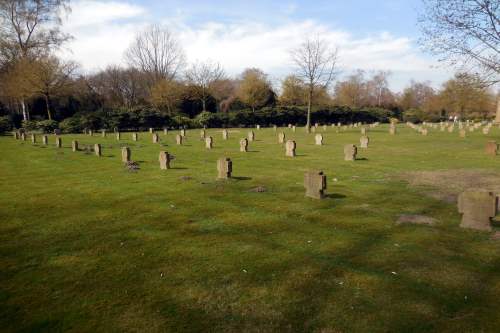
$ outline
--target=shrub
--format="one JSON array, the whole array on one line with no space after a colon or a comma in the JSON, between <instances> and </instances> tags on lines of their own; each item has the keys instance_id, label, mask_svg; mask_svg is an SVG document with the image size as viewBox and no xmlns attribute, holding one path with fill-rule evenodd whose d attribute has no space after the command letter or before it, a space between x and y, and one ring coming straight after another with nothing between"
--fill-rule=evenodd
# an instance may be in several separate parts
<instances>
[{"instance_id":1,"label":"shrub","mask_svg":"<svg viewBox=\"0 0 500 333\"><path fill-rule=\"evenodd\" d=\"M72 116L74 117L67 118L60 122L59 124L59 128L65 133L80 133L82 132L84 128L82 125L81 119L77 116Z\"/></svg>"},{"instance_id":2,"label":"shrub","mask_svg":"<svg viewBox=\"0 0 500 333\"><path fill-rule=\"evenodd\" d=\"M57 127L58 129L58 122L54 120L40 120L42 121L37 121L35 125L37 130L39 130L43 132L44 133L49 133L53 132Z\"/></svg>"},{"instance_id":3,"label":"shrub","mask_svg":"<svg viewBox=\"0 0 500 333\"><path fill-rule=\"evenodd\" d=\"M13 129L13 124L8 116L1 116L0 119L0 133L4 133L9 131Z\"/></svg>"},{"instance_id":4,"label":"shrub","mask_svg":"<svg viewBox=\"0 0 500 333\"><path fill-rule=\"evenodd\" d=\"M35 131L37 128L37 122L33 120L23 120L22 123L22 128L27 131Z\"/></svg>"}]
</instances>

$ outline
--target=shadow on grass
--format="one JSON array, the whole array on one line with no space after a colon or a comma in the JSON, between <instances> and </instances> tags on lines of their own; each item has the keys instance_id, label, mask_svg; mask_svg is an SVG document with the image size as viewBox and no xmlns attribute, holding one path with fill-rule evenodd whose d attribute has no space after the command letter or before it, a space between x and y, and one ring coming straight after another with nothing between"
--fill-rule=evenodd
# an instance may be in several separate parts
<instances>
[{"instance_id":1,"label":"shadow on grass","mask_svg":"<svg viewBox=\"0 0 500 333\"><path fill-rule=\"evenodd\" d=\"M346 196L342 194L334 193L327 193L326 195L325 193L325 198L334 199L342 199L346 198Z\"/></svg>"},{"instance_id":2,"label":"shadow on grass","mask_svg":"<svg viewBox=\"0 0 500 333\"><path fill-rule=\"evenodd\" d=\"M249 177L240 177L242 176L237 177L234 176L230 178L238 181L252 180L251 179L253 178Z\"/></svg>"}]
</instances>

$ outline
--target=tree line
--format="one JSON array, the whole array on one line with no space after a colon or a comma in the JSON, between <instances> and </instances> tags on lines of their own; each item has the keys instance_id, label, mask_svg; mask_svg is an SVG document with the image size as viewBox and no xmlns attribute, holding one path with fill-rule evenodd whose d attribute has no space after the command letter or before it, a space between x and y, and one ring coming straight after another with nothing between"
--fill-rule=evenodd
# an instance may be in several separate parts
<instances>
[{"instance_id":1,"label":"tree line","mask_svg":"<svg viewBox=\"0 0 500 333\"><path fill-rule=\"evenodd\" d=\"M354 113L371 108L377 118L383 109L394 115L414 121L443 119L456 116L463 118L487 118L495 113L496 96L492 88L498 75L497 44L489 51L486 64L480 65L484 55L475 63L487 73L481 74L461 67L455 76L435 90L428 82L410 82L402 92L394 92L389 89L388 80L391 74L388 70L369 73L360 70L339 80L338 49L318 37L307 38L297 47L290 51L290 59L294 65L293 71L276 86L263 71L257 68L248 68L235 78L226 74L222 64L210 60L188 64L184 50L175 34L164 26L152 25L138 33L124 55L126 66L113 65L95 73L83 74L77 63L59 58L55 55L57 50L72 37L61 32L61 16L70 9L69 0L1 0L0 5L0 113L4 126L34 126L37 121L43 126L55 126L64 120L66 125L93 118L122 114L130 119L138 116L151 119L160 117L165 122L173 124L195 124L190 119L227 119L241 119L245 115L266 112L284 112L291 109L303 112L304 118L298 117L309 128L319 110L331 110L325 114L343 114L347 109ZM442 14L441 2L426 1L427 16L439 24L438 15L450 15L450 11ZM426 42L433 42L439 28L444 29L449 27L432 26L424 17L422 23ZM483 11L496 13L490 2L483 0L487 6ZM462 6L457 18L467 9ZM493 24L492 31L498 27Z\"/></svg>"}]
</instances>

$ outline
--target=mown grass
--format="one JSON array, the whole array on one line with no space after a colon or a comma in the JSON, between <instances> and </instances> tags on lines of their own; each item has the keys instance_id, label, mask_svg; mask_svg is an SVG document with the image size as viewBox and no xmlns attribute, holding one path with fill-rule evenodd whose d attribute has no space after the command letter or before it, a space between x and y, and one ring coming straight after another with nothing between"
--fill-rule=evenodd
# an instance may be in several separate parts
<instances>
[{"instance_id":1,"label":"mown grass","mask_svg":"<svg viewBox=\"0 0 500 333\"><path fill-rule=\"evenodd\" d=\"M52 135L49 146L0 137L0 330L8 332L57 331L93 332L98 331L173 331L225 332L312 331L324 332L383 331L497 331L500 323L500 242L491 240L490 234L459 229L460 216L455 206L426 196L423 189L410 187L400 176L403 172L425 170L481 169L498 172L500 159L484 154L486 140L500 140L500 129L494 128L487 137L478 131L461 140L456 131L452 134L431 130L427 138L401 126L397 136L390 136L385 125L370 131L370 149L359 149L358 162L343 161L343 144L359 143L359 128L337 133L330 127L324 134L325 146L314 146L314 135L283 129L288 137L297 140L297 158L286 158L273 129L255 130L257 141L250 143L250 153L239 153L239 139L246 136L248 129L230 129L230 139L223 142L220 130L206 130L215 139L214 149L206 150L197 130L188 131L186 145L175 146L175 132L161 135L161 145L153 144L149 133L140 133L140 142L132 142L130 133L123 133L120 143L112 136L63 135L63 149L56 149ZM328 178L328 199L318 201L304 197L303 175L307 169L322 169ZM436 226L394 224L400 214L422 214L439 220ZM234 180L216 181L216 159L227 155L233 160ZM128 145L141 169L135 173L126 171L121 162L120 146ZM103 157L71 151L71 139L78 139L81 146L102 143ZM171 170L159 170L158 152L165 149L175 156ZM259 185L268 188L263 194L250 191Z\"/></svg>"}]
</instances>

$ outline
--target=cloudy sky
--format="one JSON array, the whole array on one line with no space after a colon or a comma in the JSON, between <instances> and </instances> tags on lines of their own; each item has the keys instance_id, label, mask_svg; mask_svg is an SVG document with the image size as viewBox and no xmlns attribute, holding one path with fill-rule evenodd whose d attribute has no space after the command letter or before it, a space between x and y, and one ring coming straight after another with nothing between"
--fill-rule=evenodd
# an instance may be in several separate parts
<instances>
[{"instance_id":1,"label":"cloudy sky","mask_svg":"<svg viewBox=\"0 0 500 333\"><path fill-rule=\"evenodd\" d=\"M340 67L342 75L348 75L359 68L368 72L379 70L391 71L390 84L395 91L402 90L410 80L429 81L436 87L452 75L452 71L438 63L436 59L422 52L417 45L418 34L417 19L421 0L390 0L268 1L256 0L251 1L223 0L208 1L198 0L145 0L111 1L77 0L72 2L72 12L65 17L63 29L75 38L65 47L64 56L78 61L87 73L101 69L111 64L125 65L123 54L136 33L151 23L163 24L176 33L186 52L189 62L208 60L219 61L230 75L237 75L249 66L263 69L275 83L293 70L288 51L301 42L306 36L317 35L340 48Z\"/></svg>"}]
</instances>

